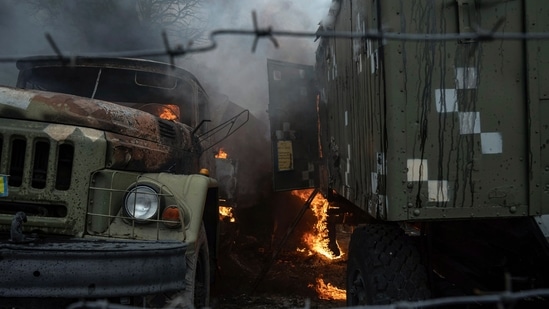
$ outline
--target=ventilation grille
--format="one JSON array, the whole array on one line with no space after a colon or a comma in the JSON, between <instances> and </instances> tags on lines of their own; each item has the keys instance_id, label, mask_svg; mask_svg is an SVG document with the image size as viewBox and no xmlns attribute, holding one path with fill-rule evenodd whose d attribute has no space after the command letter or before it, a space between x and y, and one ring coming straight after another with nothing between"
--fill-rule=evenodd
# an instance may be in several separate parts
<instances>
[{"instance_id":1,"label":"ventilation grille","mask_svg":"<svg viewBox=\"0 0 549 309\"><path fill-rule=\"evenodd\" d=\"M2 163L0 167L5 168L9 176L8 185L15 188L26 186L36 189L54 188L58 190L67 190L70 188L73 165L74 153L74 147L70 144L52 144L51 140L39 138L29 140L23 137L13 137L10 139L0 136L0 156ZM26 175L30 175L29 180L25 179ZM53 183L48 187L48 182Z\"/></svg>"},{"instance_id":2,"label":"ventilation grille","mask_svg":"<svg viewBox=\"0 0 549 309\"><path fill-rule=\"evenodd\" d=\"M159 119L159 125L160 135L163 137L167 138L174 139L176 135L175 129L173 123L170 122L162 119Z\"/></svg>"},{"instance_id":3,"label":"ventilation grille","mask_svg":"<svg viewBox=\"0 0 549 309\"><path fill-rule=\"evenodd\" d=\"M22 211L28 216L50 217L59 218L63 218L67 216L67 207L63 205L47 204L28 203L24 203L4 202L0 200L0 213L4 214L15 215L17 212Z\"/></svg>"}]
</instances>

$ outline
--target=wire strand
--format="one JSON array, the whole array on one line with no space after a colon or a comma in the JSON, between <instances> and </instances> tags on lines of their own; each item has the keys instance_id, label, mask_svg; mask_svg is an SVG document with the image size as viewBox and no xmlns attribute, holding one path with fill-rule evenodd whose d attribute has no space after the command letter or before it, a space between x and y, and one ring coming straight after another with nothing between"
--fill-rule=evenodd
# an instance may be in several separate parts
<instances>
[{"instance_id":1,"label":"wire strand","mask_svg":"<svg viewBox=\"0 0 549 309\"><path fill-rule=\"evenodd\" d=\"M223 29L213 30L209 35L209 44L204 46L181 48L171 49L164 33L163 35L164 49L148 49L111 52L82 53L80 54L64 53L60 50L50 34L46 33L46 39L54 50L54 55L37 54L0 56L0 62L15 62L22 58L41 56L50 56L69 61L73 58L84 57L117 57L142 58L168 56L172 62L174 57L181 57L188 54L207 52L216 49L218 45L216 39L221 36L253 36L252 53L255 52L258 41L263 38L269 39L276 49L280 45L274 36L285 37L337 38L381 40L404 41L438 41L469 40L482 41L505 40L549 40L549 32L529 32L525 33L515 32L496 32L500 22L490 31L479 29L471 33L407 33L372 30L360 32L334 31L292 31L274 30L270 27L264 28L257 27L257 17L253 11L252 16L254 29L250 30L240 29ZM69 59L66 54L73 55Z\"/></svg>"}]
</instances>

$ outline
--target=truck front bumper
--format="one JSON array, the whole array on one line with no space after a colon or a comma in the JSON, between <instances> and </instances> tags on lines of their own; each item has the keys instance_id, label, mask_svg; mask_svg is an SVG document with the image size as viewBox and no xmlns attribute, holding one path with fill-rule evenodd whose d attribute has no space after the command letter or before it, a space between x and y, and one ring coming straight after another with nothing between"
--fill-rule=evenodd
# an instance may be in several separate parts
<instances>
[{"instance_id":1,"label":"truck front bumper","mask_svg":"<svg viewBox=\"0 0 549 309\"><path fill-rule=\"evenodd\" d=\"M0 297L31 297L96 298L145 295L183 290L185 286L185 274L186 270L185 255L187 247L185 243L174 241L123 241L85 240L80 239L52 242L39 241L22 244L14 244L7 242L0 243Z\"/></svg>"}]
</instances>

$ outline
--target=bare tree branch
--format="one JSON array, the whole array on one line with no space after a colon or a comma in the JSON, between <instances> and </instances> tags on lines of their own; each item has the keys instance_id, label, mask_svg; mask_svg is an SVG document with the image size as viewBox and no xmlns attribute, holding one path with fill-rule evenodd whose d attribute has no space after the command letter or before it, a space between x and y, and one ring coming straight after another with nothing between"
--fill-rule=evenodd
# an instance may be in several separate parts
<instances>
[{"instance_id":1,"label":"bare tree branch","mask_svg":"<svg viewBox=\"0 0 549 309\"><path fill-rule=\"evenodd\" d=\"M66 40L60 39L62 47L64 40L81 48L97 49L122 50L132 48L148 48L161 44L160 35L163 31L167 33L169 40L181 45L189 42L206 41L204 32L208 19L208 13L201 0L82 0L78 1L66 0L23 0L33 8L34 18L47 27L57 31L53 33L56 37L63 36ZM85 43L78 45L77 42Z\"/></svg>"}]
</instances>

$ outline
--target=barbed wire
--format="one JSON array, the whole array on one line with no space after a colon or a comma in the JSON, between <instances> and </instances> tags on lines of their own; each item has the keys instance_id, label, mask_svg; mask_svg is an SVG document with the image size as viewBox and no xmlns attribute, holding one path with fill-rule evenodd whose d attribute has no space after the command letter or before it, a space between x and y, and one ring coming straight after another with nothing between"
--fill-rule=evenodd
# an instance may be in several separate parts
<instances>
[{"instance_id":1,"label":"barbed wire","mask_svg":"<svg viewBox=\"0 0 549 309\"><path fill-rule=\"evenodd\" d=\"M295 37L335 38L402 41L454 41L458 40L484 42L498 40L549 40L549 32L498 32L497 29L505 22L504 18L499 19L492 30L486 30L479 27L473 32L469 33L407 33L379 30L369 30L357 32L325 30L311 31L295 31L273 30L271 26L264 28L259 28L255 11L252 13L253 29L249 30L243 29L223 29L213 30L209 35L209 45L195 47L178 45L173 49L170 45L166 33L162 32L164 49L149 49L108 52L83 53L73 54L69 52L62 52L49 32L44 34L55 55L36 54L22 55L0 56L0 63L15 62L23 58L40 56L53 57L68 61L80 57L111 57L144 58L164 56L168 56L173 65L174 58L193 53L201 53L211 51L219 47L216 38L222 36L235 35L254 36L251 52L254 53L260 39L269 39L276 49L279 45L275 37Z\"/></svg>"},{"instance_id":2,"label":"barbed wire","mask_svg":"<svg viewBox=\"0 0 549 309\"><path fill-rule=\"evenodd\" d=\"M412 302L404 301L386 305L377 305L346 307L339 308L341 309L347 308L360 309L405 309L428 308L445 308L450 305L454 308L460 308L455 306L488 304L496 304L498 309L513 308L521 301L530 301L541 300L545 297L549 297L549 289L536 289L532 290L529 290L514 292L505 291L500 293L495 293L487 295L481 295L461 296L438 298Z\"/></svg>"},{"instance_id":3,"label":"barbed wire","mask_svg":"<svg viewBox=\"0 0 549 309\"><path fill-rule=\"evenodd\" d=\"M470 305L493 304L497 305L497 309L513 308L521 301L530 300L532 301L539 300L544 297L549 297L549 289L536 289L527 291L511 292L507 291L487 295L465 296L448 297L424 300L422 301L406 301L383 305L354 306L350 307L339 307L339 309L405 309L428 308L444 308L450 304L453 308L460 308L456 306ZM137 307L110 303L105 300L100 300L96 301L79 301L68 306L67 309L137 309ZM311 303L309 299L305 299L305 303L303 307L297 307L295 308L311 309ZM163 309L170 309L174 307L168 306Z\"/></svg>"}]
</instances>

